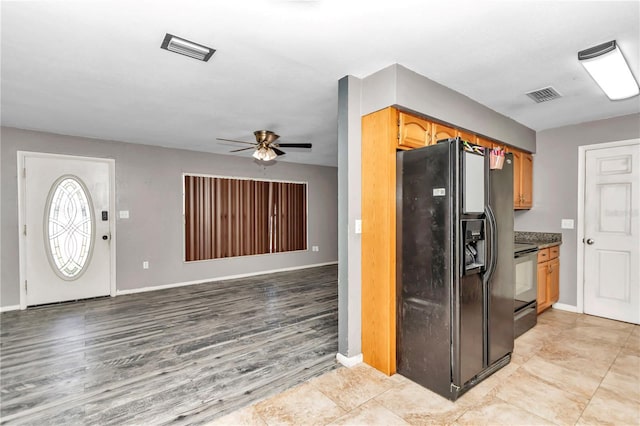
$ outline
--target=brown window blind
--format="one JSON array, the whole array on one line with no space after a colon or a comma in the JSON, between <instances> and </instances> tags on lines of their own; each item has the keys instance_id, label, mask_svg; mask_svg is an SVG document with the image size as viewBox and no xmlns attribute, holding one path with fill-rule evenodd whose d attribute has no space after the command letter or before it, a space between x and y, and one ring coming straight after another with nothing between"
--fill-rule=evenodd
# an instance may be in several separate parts
<instances>
[{"instance_id":1,"label":"brown window blind","mask_svg":"<svg viewBox=\"0 0 640 426\"><path fill-rule=\"evenodd\" d=\"M306 184L185 175L184 179L185 197L185 245L186 261L192 261L248 255L282 252L306 249Z\"/></svg>"}]
</instances>

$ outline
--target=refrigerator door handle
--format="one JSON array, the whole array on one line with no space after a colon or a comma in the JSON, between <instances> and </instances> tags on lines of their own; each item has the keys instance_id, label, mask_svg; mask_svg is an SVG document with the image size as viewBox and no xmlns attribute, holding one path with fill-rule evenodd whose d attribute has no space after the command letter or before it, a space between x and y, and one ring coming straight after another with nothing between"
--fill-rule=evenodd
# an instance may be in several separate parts
<instances>
[{"instance_id":1,"label":"refrigerator door handle","mask_svg":"<svg viewBox=\"0 0 640 426\"><path fill-rule=\"evenodd\" d=\"M487 237L489 247L488 248L488 253L489 257L487 260L487 266L484 278L484 281L488 283L492 277L495 270L496 263L497 259L496 246L496 235L497 225L494 213L490 206L488 204L485 208L485 213L487 220Z\"/></svg>"}]
</instances>

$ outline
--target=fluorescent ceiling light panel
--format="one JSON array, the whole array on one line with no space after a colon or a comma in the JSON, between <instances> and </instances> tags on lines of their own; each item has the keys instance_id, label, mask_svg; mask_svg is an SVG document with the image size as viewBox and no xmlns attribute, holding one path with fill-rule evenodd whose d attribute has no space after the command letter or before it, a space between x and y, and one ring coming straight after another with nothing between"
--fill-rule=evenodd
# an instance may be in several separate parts
<instances>
[{"instance_id":1,"label":"fluorescent ceiling light panel","mask_svg":"<svg viewBox=\"0 0 640 426\"><path fill-rule=\"evenodd\" d=\"M216 50L193 42L167 33L161 45L161 48L170 51L197 59L206 62L207 62Z\"/></svg>"},{"instance_id":2,"label":"fluorescent ceiling light panel","mask_svg":"<svg viewBox=\"0 0 640 426\"><path fill-rule=\"evenodd\" d=\"M614 40L579 52L577 57L588 72L609 98L611 100L620 100L632 97L639 94L639 89L638 84L633 75L618 46Z\"/></svg>"}]
</instances>

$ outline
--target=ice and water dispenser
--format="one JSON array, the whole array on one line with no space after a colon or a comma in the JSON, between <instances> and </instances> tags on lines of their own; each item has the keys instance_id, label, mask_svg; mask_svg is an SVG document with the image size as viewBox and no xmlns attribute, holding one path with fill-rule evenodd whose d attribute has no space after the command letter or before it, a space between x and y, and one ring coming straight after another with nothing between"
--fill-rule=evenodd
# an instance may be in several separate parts
<instances>
[{"instance_id":1,"label":"ice and water dispenser","mask_svg":"<svg viewBox=\"0 0 640 426\"><path fill-rule=\"evenodd\" d=\"M467 219L462 221L462 232L464 240L464 268L463 275L467 275L484 271L486 259L485 252L485 221L482 219Z\"/></svg>"}]
</instances>

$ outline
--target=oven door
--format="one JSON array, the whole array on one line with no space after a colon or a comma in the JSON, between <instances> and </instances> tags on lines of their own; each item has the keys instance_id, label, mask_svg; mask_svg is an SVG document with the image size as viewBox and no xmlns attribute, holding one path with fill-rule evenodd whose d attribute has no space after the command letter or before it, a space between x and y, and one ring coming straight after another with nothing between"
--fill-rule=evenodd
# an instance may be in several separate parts
<instances>
[{"instance_id":1,"label":"oven door","mask_svg":"<svg viewBox=\"0 0 640 426\"><path fill-rule=\"evenodd\" d=\"M528 304L535 301L537 297L537 252L529 252L531 253L517 254L515 256L515 305L515 311L517 311Z\"/></svg>"}]
</instances>

